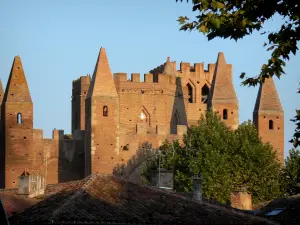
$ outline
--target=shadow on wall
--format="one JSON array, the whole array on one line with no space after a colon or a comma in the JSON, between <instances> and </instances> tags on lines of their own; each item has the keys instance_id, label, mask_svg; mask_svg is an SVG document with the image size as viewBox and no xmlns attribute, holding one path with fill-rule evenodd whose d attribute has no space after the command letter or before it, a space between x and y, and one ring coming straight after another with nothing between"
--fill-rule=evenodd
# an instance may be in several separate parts
<instances>
[{"instance_id":1,"label":"shadow on wall","mask_svg":"<svg viewBox=\"0 0 300 225\"><path fill-rule=\"evenodd\" d=\"M58 183L73 181L83 179L85 176L84 172L85 168L85 158L84 145L84 141L71 138L65 135L64 139L59 141L59 149L60 149L59 153L58 168Z\"/></svg>"},{"instance_id":2,"label":"shadow on wall","mask_svg":"<svg viewBox=\"0 0 300 225\"><path fill-rule=\"evenodd\" d=\"M187 114L185 106L184 97L184 92L183 92L181 79L180 77L176 77L176 89L173 107L172 111L172 115L171 119L170 128L171 134L177 134L177 125L188 125L187 122Z\"/></svg>"},{"instance_id":3,"label":"shadow on wall","mask_svg":"<svg viewBox=\"0 0 300 225\"><path fill-rule=\"evenodd\" d=\"M152 148L152 144L148 142L143 142L139 147L135 155L133 155L131 159L128 160L126 164L119 165L113 169L113 174L124 179L139 183L141 183L141 171L145 163L150 159L158 155L158 149L156 149Z\"/></svg>"}]
</instances>

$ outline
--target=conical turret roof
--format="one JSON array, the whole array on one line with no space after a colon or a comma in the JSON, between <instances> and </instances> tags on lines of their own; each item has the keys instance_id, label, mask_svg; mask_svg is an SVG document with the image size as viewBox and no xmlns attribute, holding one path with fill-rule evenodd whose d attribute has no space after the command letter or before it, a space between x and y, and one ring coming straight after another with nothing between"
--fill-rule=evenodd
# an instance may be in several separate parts
<instances>
[{"instance_id":1,"label":"conical turret roof","mask_svg":"<svg viewBox=\"0 0 300 225\"><path fill-rule=\"evenodd\" d=\"M98 96L117 96L117 93L115 85L113 79L111 70L109 64L108 59L105 48L101 47L96 64L93 75L91 83L89 89L87 97Z\"/></svg>"},{"instance_id":2,"label":"conical turret roof","mask_svg":"<svg viewBox=\"0 0 300 225\"><path fill-rule=\"evenodd\" d=\"M263 82L265 83L261 83L259 89L254 109L254 112L264 111L275 112L283 112L283 109L278 95L277 90L274 83L273 78L268 78Z\"/></svg>"},{"instance_id":3,"label":"conical turret roof","mask_svg":"<svg viewBox=\"0 0 300 225\"><path fill-rule=\"evenodd\" d=\"M219 52L217 60L213 78L211 87L209 95L209 101L219 101L236 102L238 101L234 87L231 79L232 75L229 70L228 64L226 62L225 57L223 52Z\"/></svg>"},{"instance_id":4,"label":"conical turret roof","mask_svg":"<svg viewBox=\"0 0 300 225\"><path fill-rule=\"evenodd\" d=\"M22 64L20 56L16 56L14 59L9 78L7 84L4 96L3 102L32 102L31 96L29 90Z\"/></svg>"}]
</instances>

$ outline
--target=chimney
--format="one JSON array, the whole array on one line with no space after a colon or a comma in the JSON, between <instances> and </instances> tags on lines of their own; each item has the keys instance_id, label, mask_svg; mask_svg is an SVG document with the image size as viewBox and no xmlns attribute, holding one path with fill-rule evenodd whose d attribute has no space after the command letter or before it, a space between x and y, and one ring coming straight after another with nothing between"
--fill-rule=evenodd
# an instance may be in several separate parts
<instances>
[{"instance_id":1,"label":"chimney","mask_svg":"<svg viewBox=\"0 0 300 225\"><path fill-rule=\"evenodd\" d=\"M231 206L232 208L236 208L242 210L252 210L252 199L251 195L247 190L245 186L238 186L235 191L234 190L231 194Z\"/></svg>"},{"instance_id":2,"label":"chimney","mask_svg":"<svg viewBox=\"0 0 300 225\"><path fill-rule=\"evenodd\" d=\"M198 174L200 175L194 175L192 178L193 185L192 188L192 193L193 195L192 200L197 201L201 203L202 203L202 182L203 176L202 178L202 173Z\"/></svg>"}]
</instances>

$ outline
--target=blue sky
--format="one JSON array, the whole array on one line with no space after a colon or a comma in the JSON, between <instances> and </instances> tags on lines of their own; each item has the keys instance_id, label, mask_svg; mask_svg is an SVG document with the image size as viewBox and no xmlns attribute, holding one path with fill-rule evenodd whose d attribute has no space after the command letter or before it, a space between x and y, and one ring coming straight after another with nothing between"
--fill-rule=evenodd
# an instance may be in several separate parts
<instances>
[{"instance_id":1,"label":"blue sky","mask_svg":"<svg viewBox=\"0 0 300 225\"><path fill-rule=\"evenodd\" d=\"M143 74L165 62L168 55L179 65L180 61L195 62L215 63L219 51L224 52L227 62L233 64L233 79L240 104L240 123L247 120L251 119L258 88L240 87L239 73L244 72L253 76L259 73L261 65L267 61L269 54L263 46L265 38L257 32L239 41L217 39L209 42L203 35L197 32L187 32L179 31L179 26L176 20L181 15L192 16L191 5L186 3L177 3L173 0L147 0L110 1L90 0L86 1L72 0L35 0L17 1L4 0L0 1L0 78L5 88L14 56L20 55L22 60L34 105L34 127L44 129L44 137L51 137L53 128L64 129L66 134L71 132L71 104L72 80L93 72L99 49L102 46L106 48L113 73L118 72L126 72L130 74L135 72ZM285 113L285 156L292 146L288 141L291 137L295 127L293 123L289 121L295 114L295 109L300 107L300 95L296 95L296 90L299 86L300 54L292 56L285 69L287 76L282 77L280 82L276 77L275 81ZM279 28L275 25L283 20L275 16L266 26L266 30L275 31Z\"/></svg>"}]
</instances>

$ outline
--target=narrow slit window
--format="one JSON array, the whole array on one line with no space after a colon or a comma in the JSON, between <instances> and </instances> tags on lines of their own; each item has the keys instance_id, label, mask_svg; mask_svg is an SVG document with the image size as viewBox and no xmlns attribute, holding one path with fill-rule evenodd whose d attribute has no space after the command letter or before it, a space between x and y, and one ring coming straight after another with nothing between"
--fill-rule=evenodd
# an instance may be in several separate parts
<instances>
[{"instance_id":1,"label":"narrow slit window","mask_svg":"<svg viewBox=\"0 0 300 225\"><path fill-rule=\"evenodd\" d=\"M228 119L228 111L229 110L225 109L223 111L223 119L226 120Z\"/></svg>"},{"instance_id":2,"label":"narrow slit window","mask_svg":"<svg viewBox=\"0 0 300 225\"><path fill-rule=\"evenodd\" d=\"M22 124L23 120L22 122L22 115L23 114L19 113L17 115L17 124Z\"/></svg>"},{"instance_id":3,"label":"narrow slit window","mask_svg":"<svg viewBox=\"0 0 300 225\"><path fill-rule=\"evenodd\" d=\"M273 130L274 128L274 124L273 120L269 120L269 130Z\"/></svg>"},{"instance_id":4,"label":"narrow slit window","mask_svg":"<svg viewBox=\"0 0 300 225\"><path fill-rule=\"evenodd\" d=\"M103 108L103 116L106 117L108 116L108 107L105 105Z\"/></svg>"}]
</instances>

